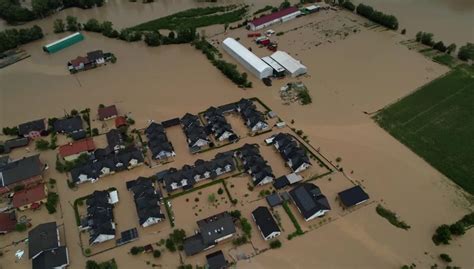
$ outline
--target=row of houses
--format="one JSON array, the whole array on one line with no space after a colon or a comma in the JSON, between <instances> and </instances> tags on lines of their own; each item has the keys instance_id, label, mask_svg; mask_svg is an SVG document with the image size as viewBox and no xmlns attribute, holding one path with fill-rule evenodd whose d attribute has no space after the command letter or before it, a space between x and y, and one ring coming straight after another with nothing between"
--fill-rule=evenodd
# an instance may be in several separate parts
<instances>
[{"instance_id":1,"label":"row of houses","mask_svg":"<svg viewBox=\"0 0 474 269\"><path fill-rule=\"evenodd\" d=\"M157 179L162 182L168 193L181 189L187 190L192 188L197 183L203 180L216 178L224 174L235 171L235 163L232 154L223 153L219 153L215 158L209 161L205 161L200 159L195 162L193 166L187 165L183 166L180 170L173 168L160 172Z\"/></svg>"},{"instance_id":2,"label":"row of houses","mask_svg":"<svg viewBox=\"0 0 474 269\"><path fill-rule=\"evenodd\" d=\"M205 148L209 145L211 141L209 139L205 129L202 125L200 120L198 116L188 113L186 113L180 120L182 128L187 138L188 147L190 148L191 152L197 152Z\"/></svg>"},{"instance_id":3,"label":"row of houses","mask_svg":"<svg viewBox=\"0 0 474 269\"><path fill-rule=\"evenodd\" d=\"M267 184L273 182L274 176L271 168L263 158L260 154L258 147L256 145L246 144L243 147L236 151L236 156L240 158L242 161L245 171L251 175L253 183L255 186Z\"/></svg>"},{"instance_id":4,"label":"row of houses","mask_svg":"<svg viewBox=\"0 0 474 269\"><path fill-rule=\"evenodd\" d=\"M105 176L126 170L129 170L141 165L144 163L144 156L140 149L134 147L130 147L122 150L117 153L111 152L109 148L95 150L93 155L91 156L91 160L85 164L74 168L70 171L71 177L71 181L76 184L79 184L87 182L95 182Z\"/></svg>"},{"instance_id":5,"label":"row of houses","mask_svg":"<svg viewBox=\"0 0 474 269\"><path fill-rule=\"evenodd\" d=\"M165 219L165 216L162 212L160 206L160 202L162 198L161 194L157 191L155 186L153 184L152 180L147 178L141 177L135 180L129 181L126 184L128 191L132 192L133 196L138 217L139 224L144 228L158 223Z\"/></svg>"},{"instance_id":6,"label":"row of houses","mask_svg":"<svg viewBox=\"0 0 474 269\"><path fill-rule=\"evenodd\" d=\"M175 156L174 148L171 143L168 139L165 130L165 128L160 124L152 122L145 130L145 133L148 139L148 147L152 154L152 158L156 160L166 160Z\"/></svg>"},{"instance_id":7,"label":"row of houses","mask_svg":"<svg viewBox=\"0 0 474 269\"><path fill-rule=\"evenodd\" d=\"M116 228L113 211L116 203L118 203L118 192L115 190L109 191L103 190L105 191L95 191L87 198L86 202L87 210L86 216L82 219L79 227L81 231L89 231L89 244L93 245L107 241L115 238Z\"/></svg>"},{"instance_id":8,"label":"row of houses","mask_svg":"<svg viewBox=\"0 0 474 269\"><path fill-rule=\"evenodd\" d=\"M237 141L238 137L233 131L231 125L227 121L224 116L224 110L219 108L211 107L205 111L203 115L207 122L206 128L207 126L208 132L213 134L216 140L221 142L227 140L231 142Z\"/></svg>"},{"instance_id":9,"label":"row of houses","mask_svg":"<svg viewBox=\"0 0 474 269\"><path fill-rule=\"evenodd\" d=\"M263 113L257 110L256 105L252 101L248 99L243 98L238 102L236 104L236 108L238 112L239 112L247 127L252 133L257 133L265 131L271 128L265 120Z\"/></svg>"},{"instance_id":10,"label":"row of houses","mask_svg":"<svg viewBox=\"0 0 474 269\"><path fill-rule=\"evenodd\" d=\"M279 152L287 164L292 170L295 173L299 173L305 170L311 166L311 163L307 155L305 150L301 147L294 137L289 134L285 133L280 133L274 136L273 142L274 146Z\"/></svg>"}]
</instances>

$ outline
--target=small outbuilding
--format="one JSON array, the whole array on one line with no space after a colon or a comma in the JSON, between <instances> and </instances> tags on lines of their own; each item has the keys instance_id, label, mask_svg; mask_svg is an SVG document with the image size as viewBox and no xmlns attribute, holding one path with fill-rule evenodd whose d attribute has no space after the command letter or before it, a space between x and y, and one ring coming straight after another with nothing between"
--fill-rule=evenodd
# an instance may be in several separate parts
<instances>
[{"instance_id":1,"label":"small outbuilding","mask_svg":"<svg viewBox=\"0 0 474 269\"><path fill-rule=\"evenodd\" d=\"M282 51L277 51L271 55L271 58L281 65L281 66L287 70L288 74L292 77L296 77L307 73L307 67L305 66L299 61L295 59L287 53Z\"/></svg>"},{"instance_id":2,"label":"small outbuilding","mask_svg":"<svg viewBox=\"0 0 474 269\"><path fill-rule=\"evenodd\" d=\"M369 195L361 188L362 187L358 185L338 193L338 196L342 204L345 208L347 208L361 204L365 202L369 199Z\"/></svg>"},{"instance_id":3,"label":"small outbuilding","mask_svg":"<svg viewBox=\"0 0 474 269\"><path fill-rule=\"evenodd\" d=\"M118 113L117 109L115 105L109 105L111 106L101 107L98 110L99 120L103 120L102 121L115 118L117 117Z\"/></svg>"},{"instance_id":4,"label":"small outbuilding","mask_svg":"<svg viewBox=\"0 0 474 269\"><path fill-rule=\"evenodd\" d=\"M278 193L273 193L273 194L266 196L266 200L270 207L272 207L272 208L280 205L284 202Z\"/></svg>"},{"instance_id":5,"label":"small outbuilding","mask_svg":"<svg viewBox=\"0 0 474 269\"><path fill-rule=\"evenodd\" d=\"M217 251L207 255L206 254L207 266L206 268L211 269L223 269L228 268L228 264L222 251Z\"/></svg>"}]
</instances>

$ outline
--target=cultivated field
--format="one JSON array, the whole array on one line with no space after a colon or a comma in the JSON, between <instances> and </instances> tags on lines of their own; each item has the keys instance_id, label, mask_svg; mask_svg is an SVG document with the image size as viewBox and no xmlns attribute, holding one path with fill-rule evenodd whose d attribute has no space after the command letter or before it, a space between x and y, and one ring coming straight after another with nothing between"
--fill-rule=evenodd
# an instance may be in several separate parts
<instances>
[{"instance_id":1,"label":"cultivated field","mask_svg":"<svg viewBox=\"0 0 474 269\"><path fill-rule=\"evenodd\" d=\"M474 172L472 165L474 161L474 155L471 151L474 147L474 140L472 136L474 129L474 116L473 112L474 92L474 73L472 68L462 67L456 69L444 76L424 86L418 91L385 109L375 116L376 121L391 134L414 151L428 162L471 194L474 193Z\"/></svg>"}]
</instances>

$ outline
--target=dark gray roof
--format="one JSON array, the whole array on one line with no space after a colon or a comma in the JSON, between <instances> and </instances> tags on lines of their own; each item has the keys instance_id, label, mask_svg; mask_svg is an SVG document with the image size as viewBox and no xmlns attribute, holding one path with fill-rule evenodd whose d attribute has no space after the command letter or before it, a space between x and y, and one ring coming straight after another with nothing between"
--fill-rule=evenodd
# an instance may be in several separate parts
<instances>
[{"instance_id":1,"label":"dark gray roof","mask_svg":"<svg viewBox=\"0 0 474 269\"><path fill-rule=\"evenodd\" d=\"M189 147L193 147L195 143L201 139L204 140L209 141L209 140L206 133L204 128L201 123L198 116L187 113L181 119L181 125L182 123L183 130L187 138Z\"/></svg>"},{"instance_id":2,"label":"dark gray roof","mask_svg":"<svg viewBox=\"0 0 474 269\"><path fill-rule=\"evenodd\" d=\"M69 264L69 260L67 247L63 246L61 246L55 249L51 250L49 250L44 252L32 261L32 268L35 269L48 269L59 268L61 267Z\"/></svg>"},{"instance_id":3,"label":"dark gray roof","mask_svg":"<svg viewBox=\"0 0 474 269\"><path fill-rule=\"evenodd\" d=\"M266 196L266 200L270 207L274 207L282 204L284 202L278 193L273 193L273 194Z\"/></svg>"},{"instance_id":4,"label":"dark gray roof","mask_svg":"<svg viewBox=\"0 0 474 269\"><path fill-rule=\"evenodd\" d=\"M96 61L97 59L104 58L104 55L102 50L95 50L97 51L92 51L87 53L87 57L89 60L90 61Z\"/></svg>"},{"instance_id":5,"label":"dark gray roof","mask_svg":"<svg viewBox=\"0 0 474 269\"><path fill-rule=\"evenodd\" d=\"M222 269L227 268L227 264L228 265L224 255L222 251L217 251L210 254L206 255L207 265L208 265L208 269Z\"/></svg>"},{"instance_id":6,"label":"dark gray roof","mask_svg":"<svg viewBox=\"0 0 474 269\"><path fill-rule=\"evenodd\" d=\"M40 119L38 120L32 121L21 124L18 127L19 135L21 136L28 135L30 132L35 131L42 131L46 129L45 120L46 119Z\"/></svg>"},{"instance_id":7,"label":"dark gray roof","mask_svg":"<svg viewBox=\"0 0 474 269\"><path fill-rule=\"evenodd\" d=\"M5 152L10 152L12 149L20 147L26 146L29 144L30 140L26 137L22 137L20 138L16 138L7 140L4 144Z\"/></svg>"},{"instance_id":8,"label":"dark gray roof","mask_svg":"<svg viewBox=\"0 0 474 269\"><path fill-rule=\"evenodd\" d=\"M232 216L227 212L223 212L199 221L197 223L203 239L204 244L211 245L215 243L217 239L218 239L231 234L234 234L236 231Z\"/></svg>"},{"instance_id":9,"label":"dark gray roof","mask_svg":"<svg viewBox=\"0 0 474 269\"><path fill-rule=\"evenodd\" d=\"M96 238L102 235L115 235L115 229L113 225L113 221L114 217L113 212L114 205L110 204L108 200L109 196L108 191L94 191L88 198L86 201L87 209L87 215L84 225L90 228L89 233L90 234L89 241L90 244L94 242Z\"/></svg>"},{"instance_id":10,"label":"dark gray roof","mask_svg":"<svg viewBox=\"0 0 474 269\"><path fill-rule=\"evenodd\" d=\"M60 133L64 133L69 134L74 132L75 131L83 130L82 124L82 120L80 116L74 116L74 117L62 119L58 119L53 123L54 131Z\"/></svg>"},{"instance_id":11,"label":"dark gray roof","mask_svg":"<svg viewBox=\"0 0 474 269\"><path fill-rule=\"evenodd\" d=\"M275 232L280 232L278 225L271 214L267 207L261 206L257 208L252 212L253 216L257 225L265 238Z\"/></svg>"},{"instance_id":12,"label":"dark gray roof","mask_svg":"<svg viewBox=\"0 0 474 269\"><path fill-rule=\"evenodd\" d=\"M287 178L286 176L282 176L274 180L273 185L276 189L281 189L289 185L290 185L290 183Z\"/></svg>"},{"instance_id":13,"label":"dark gray roof","mask_svg":"<svg viewBox=\"0 0 474 269\"><path fill-rule=\"evenodd\" d=\"M8 164L10 161L10 159L8 155L4 155L0 156L0 169L4 166Z\"/></svg>"},{"instance_id":14,"label":"dark gray roof","mask_svg":"<svg viewBox=\"0 0 474 269\"><path fill-rule=\"evenodd\" d=\"M358 204L369 199L369 195L361 188L362 187L358 185L338 193L338 195L341 201L345 207L350 207Z\"/></svg>"},{"instance_id":15,"label":"dark gray roof","mask_svg":"<svg viewBox=\"0 0 474 269\"><path fill-rule=\"evenodd\" d=\"M321 210L330 210L330 206L328 201L326 197L322 194L319 188L315 185L311 183L301 183L290 191L289 193L305 219L309 218Z\"/></svg>"},{"instance_id":16,"label":"dark gray roof","mask_svg":"<svg viewBox=\"0 0 474 269\"><path fill-rule=\"evenodd\" d=\"M201 234L200 235L199 233L192 236L185 238L183 245L184 252L185 252L187 256L191 256L196 254L202 251L208 247L208 246L204 244Z\"/></svg>"},{"instance_id":17,"label":"dark gray roof","mask_svg":"<svg viewBox=\"0 0 474 269\"><path fill-rule=\"evenodd\" d=\"M20 159L9 163L2 167L0 167L0 187L6 186L29 179L36 176L40 176L43 172L44 166L41 162L38 154Z\"/></svg>"},{"instance_id":18,"label":"dark gray roof","mask_svg":"<svg viewBox=\"0 0 474 269\"><path fill-rule=\"evenodd\" d=\"M39 224L28 232L28 250L30 259L45 251L46 251L58 248L59 244L58 239L58 234L56 222L51 222L47 223Z\"/></svg>"},{"instance_id":19,"label":"dark gray roof","mask_svg":"<svg viewBox=\"0 0 474 269\"><path fill-rule=\"evenodd\" d=\"M163 126L164 127L166 128L178 125L180 124L180 119L178 118L173 118L162 122L161 123Z\"/></svg>"},{"instance_id":20,"label":"dark gray roof","mask_svg":"<svg viewBox=\"0 0 474 269\"><path fill-rule=\"evenodd\" d=\"M108 145L111 148L113 148L117 146L124 146L124 141L122 133L117 129L113 129L106 133L106 137Z\"/></svg>"},{"instance_id":21,"label":"dark gray roof","mask_svg":"<svg viewBox=\"0 0 474 269\"><path fill-rule=\"evenodd\" d=\"M130 187L129 191L132 191L134 198L137 213L139 220L140 225L142 225L150 218L157 218L164 219L165 215L161 211L159 204L161 198L159 194L155 189L151 180L146 178L139 178L132 184L127 183Z\"/></svg>"}]
</instances>

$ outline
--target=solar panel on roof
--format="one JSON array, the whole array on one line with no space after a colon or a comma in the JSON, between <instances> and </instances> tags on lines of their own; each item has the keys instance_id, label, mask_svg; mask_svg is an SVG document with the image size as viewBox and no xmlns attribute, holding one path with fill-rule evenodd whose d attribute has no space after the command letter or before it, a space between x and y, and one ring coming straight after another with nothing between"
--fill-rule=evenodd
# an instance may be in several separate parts
<instances>
[{"instance_id":1,"label":"solar panel on roof","mask_svg":"<svg viewBox=\"0 0 474 269\"><path fill-rule=\"evenodd\" d=\"M139 237L138 234L138 230L135 228L134 228L121 232L121 238L117 240L117 245L122 245L130 242L135 240Z\"/></svg>"}]
</instances>

